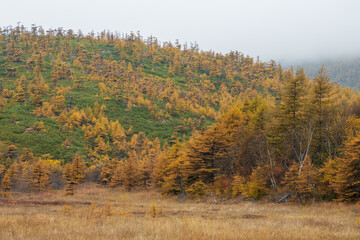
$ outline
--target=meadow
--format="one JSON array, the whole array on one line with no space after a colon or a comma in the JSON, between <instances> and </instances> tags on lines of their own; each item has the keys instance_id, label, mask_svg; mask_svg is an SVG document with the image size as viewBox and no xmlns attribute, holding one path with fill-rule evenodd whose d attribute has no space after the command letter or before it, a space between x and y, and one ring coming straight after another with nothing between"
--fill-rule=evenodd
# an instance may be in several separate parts
<instances>
[{"instance_id":1,"label":"meadow","mask_svg":"<svg viewBox=\"0 0 360 240\"><path fill-rule=\"evenodd\" d=\"M63 191L53 191L35 194L15 193L5 198L0 198L0 239L10 240L15 239L360 239L360 209L358 204L328 203L317 203L305 206L294 203L276 203L229 200L230 201L217 201L215 197L200 200L188 199L184 202L178 202L175 197L164 196L155 190L127 191L119 189L109 189L90 184L86 184L77 188L74 196L65 196Z\"/></svg>"}]
</instances>

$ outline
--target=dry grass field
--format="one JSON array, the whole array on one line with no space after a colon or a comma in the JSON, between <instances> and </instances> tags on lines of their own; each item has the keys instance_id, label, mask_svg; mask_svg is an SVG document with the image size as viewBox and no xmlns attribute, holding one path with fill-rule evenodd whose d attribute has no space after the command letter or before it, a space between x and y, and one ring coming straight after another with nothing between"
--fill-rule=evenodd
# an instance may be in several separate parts
<instances>
[{"instance_id":1,"label":"dry grass field","mask_svg":"<svg viewBox=\"0 0 360 240\"><path fill-rule=\"evenodd\" d=\"M148 239L293 239L360 239L360 205L348 205L332 203L324 203L305 206L290 204L279 204L252 202L210 202L188 201L179 204L174 198L164 197L155 191L127 192L120 190L111 190L88 185L77 190L75 196L64 196L62 191L37 194L14 194L7 198L0 198L0 239L8 240L15 239Z\"/></svg>"}]
</instances>

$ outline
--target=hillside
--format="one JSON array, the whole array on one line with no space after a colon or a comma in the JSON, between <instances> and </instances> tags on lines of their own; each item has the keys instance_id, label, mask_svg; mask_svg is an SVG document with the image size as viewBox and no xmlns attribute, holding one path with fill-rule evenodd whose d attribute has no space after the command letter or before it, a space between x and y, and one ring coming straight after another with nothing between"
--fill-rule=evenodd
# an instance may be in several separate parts
<instances>
[{"instance_id":1,"label":"hillside","mask_svg":"<svg viewBox=\"0 0 360 240\"><path fill-rule=\"evenodd\" d=\"M321 61L307 62L296 64L303 67L307 75L311 78L315 76L318 70L322 66L324 66L328 74L333 81L339 84L344 87L349 87L356 90L360 90L360 59L341 59L337 60L329 60Z\"/></svg>"},{"instance_id":2,"label":"hillside","mask_svg":"<svg viewBox=\"0 0 360 240\"><path fill-rule=\"evenodd\" d=\"M104 31L96 35L92 33L87 35L63 29L47 30L34 26L29 30L19 26L13 29L1 29L0 40L0 174L2 194L6 196L11 192L44 191L51 189L65 189L66 194L72 195L77 185L87 181L110 187L122 187L126 189L157 187L165 193L196 197L213 194L225 199L241 196L245 199L260 199L266 196L277 198L284 194L303 203L318 200L356 201L360 194L360 162L356 156L360 140L360 96L357 92L338 86L331 81L324 68L320 68L313 79L309 79L302 68L284 71L281 66L272 61L264 63L235 51L224 54L200 50L196 44L162 43L152 36L144 40L138 33L120 36Z\"/></svg>"},{"instance_id":3,"label":"hillside","mask_svg":"<svg viewBox=\"0 0 360 240\"><path fill-rule=\"evenodd\" d=\"M158 137L162 143L173 138L187 139L193 130L200 130L212 123L245 91L255 90L262 91L264 82L276 80L277 66L263 63L255 63L253 59L236 52L232 52L226 55L221 55L210 52L199 51L196 46L183 46L179 44L165 43L161 44L156 38L143 39L140 35L130 34L122 38L103 31L99 36L79 36L70 31L59 29L46 32L40 28L35 28L29 33L24 29L17 28L10 30L3 29L1 37L0 64L1 90L5 89L4 98L9 99L7 110L0 115L2 123L0 139L6 144L13 143L20 147L26 147L38 155L48 153L57 158L69 159L75 152L80 151L85 145L79 125L70 133L58 130L60 125L57 119L61 113L70 109L84 110L88 107L94 108L95 103L106 106L105 114L109 121L119 121L126 131L131 130L127 136L128 140L134 133L143 132L152 140ZM43 121L48 133L41 135L34 133L22 134L37 121ZM60 145L69 137L73 145L69 151Z\"/></svg>"}]
</instances>

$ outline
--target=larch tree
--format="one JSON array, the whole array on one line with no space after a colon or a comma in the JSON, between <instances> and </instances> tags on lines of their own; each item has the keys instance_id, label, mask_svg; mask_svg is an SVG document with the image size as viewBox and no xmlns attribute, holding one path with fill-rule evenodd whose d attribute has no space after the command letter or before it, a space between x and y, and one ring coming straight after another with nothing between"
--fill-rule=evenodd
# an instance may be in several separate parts
<instances>
[{"instance_id":1,"label":"larch tree","mask_svg":"<svg viewBox=\"0 0 360 240\"><path fill-rule=\"evenodd\" d=\"M78 154L76 154L72 162L73 163L67 163L64 168L63 175L63 177L67 184L66 187L65 194L68 195L73 195L74 191L74 186L79 184L82 182L85 177L85 165L84 163Z\"/></svg>"},{"instance_id":2,"label":"larch tree","mask_svg":"<svg viewBox=\"0 0 360 240\"><path fill-rule=\"evenodd\" d=\"M72 162L72 170L75 183L78 184L82 183L85 177L85 164L82 159L78 154L76 154Z\"/></svg>"},{"instance_id":3,"label":"larch tree","mask_svg":"<svg viewBox=\"0 0 360 240\"><path fill-rule=\"evenodd\" d=\"M104 156L102 161L103 163L102 170L100 174L100 179L101 183L105 185L109 185L112 181L113 176L117 166L117 164L116 160L111 158L108 156Z\"/></svg>"},{"instance_id":4,"label":"larch tree","mask_svg":"<svg viewBox=\"0 0 360 240\"><path fill-rule=\"evenodd\" d=\"M136 159L136 154L137 153L134 152L130 153L128 158L124 161L123 167L121 173L121 178L123 186L129 191L130 191L135 187L137 186L139 179L139 174L138 163Z\"/></svg>"},{"instance_id":5,"label":"larch tree","mask_svg":"<svg viewBox=\"0 0 360 240\"><path fill-rule=\"evenodd\" d=\"M302 163L309 151L308 147L311 142L311 127L304 120L305 95L306 77L302 68L298 68L296 72L296 76L293 75L292 70L288 70L284 75L285 83L282 99L280 106L280 117L279 121L280 127L278 131L284 135L282 137L290 150L291 154L291 159L300 163Z\"/></svg>"},{"instance_id":6,"label":"larch tree","mask_svg":"<svg viewBox=\"0 0 360 240\"><path fill-rule=\"evenodd\" d=\"M14 162L7 170L2 180L2 187L3 191L8 192L12 191L14 189L16 180L17 180L19 172L20 172L19 165L18 163Z\"/></svg>"},{"instance_id":7,"label":"larch tree","mask_svg":"<svg viewBox=\"0 0 360 240\"><path fill-rule=\"evenodd\" d=\"M70 163L67 163L64 167L63 174L63 178L66 182L65 196L66 195L73 195L74 193L74 185L76 184L75 180L74 173L72 170L72 167Z\"/></svg>"},{"instance_id":8,"label":"larch tree","mask_svg":"<svg viewBox=\"0 0 360 240\"><path fill-rule=\"evenodd\" d=\"M329 82L330 79L326 72L324 67L321 67L316 75L313 80L314 81L312 91L311 103L309 117L310 118L314 119L314 130L312 148L312 153L313 162L317 164L321 164L328 156L326 148L326 143L328 142L327 135L327 124L329 120L329 109L331 101L330 93L332 86Z\"/></svg>"},{"instance_id":9,"label":"larch tree","mask_svg":"<svg viewBox=\"0 0 360 240\"><path fill-rule=\"evenodd\" d=\"M229 151L234 145L236 141L236 136L239 130L244 124L245 120L244 115L238 106L234 106L226 112L218 123L206 130L196 136L192 137L186 145L186 153L185 160L188 173L187 173L189 181L195 182L199 180L205 183L211 183L214 179L216 174L222 174L230 176L234 173L234 159L229 156Z\"/></svg>"},{"instance_id":10,"label":"larch tree","mask_svg":"<svg viewBox=\"0 0 360 240\"><path fill-rule=\"evenodd\" d=\"M7 99L0 93L0 113L6 112L5 111L7 103Z\"/></svg>"},{"instance_id":11,"label":"larch tree","mask_svg":"<svg viewBox=\"0 0 360 240\"><path fill-rule=\"evenodd\" d=\"M33 190L38 191L44 191L48 190L50 182L50 167L46 162L42 160L38 160L35 164L34 162L32 173L32 184Z\"/></svg>"},{"instance_id":12,"label":"larch tree","mask_svg":"<svg viewBox=\"0 0 360 240\"><path fill-rule=\"evenodd\" d=\"M179 193L184 196L186 196L185 186L186 182L186 169L184 155L184 145L177 140L176 140L173 145L164 151L156 165L154 171L155 175L154 177L158 184L163 188L165 192L170 193Z\"/></svg>"},{"instance_id":13,"label":"larch tree","mask_svg":"<svg viewBox=\"0 0 360 240\"><path fill-rule=\"evenodd\" d=\"M109 185L111 187L117 187L121 185L122 185L123 181L122 176L123 178L123 173L125 164L124 161L119 161L115 169Z\"/></svg>"},{"instance_id":14,"label":"larch tree","mask_svg":"<svg viewBox=\"0 0 360 240\"><path fill-rule=\"evenodd\" d=\"M353 201L357 200L360 196L360 137L356 136L347 141L345 144L342 156L336 159L337 163L337 167L336 174L335 178L331 184L337 195L337 199L340 201Z\"/></svg>"},{"instance_id":15,"label":"larch tree","mask_svg":"<svg viewBox=\"0 0 360 240\"><path fill-rule=\"evenodd\" d=\"M304 160L303 163L295 162L291 165L286 173L284 181L285 183L285 189L295 197L300 200L303 205L311 199L315 200L315 198L317 195L317 189L316 187L318 183L318 172L314 165L312 164L311 160L308 155Z\"/></svg>"}]
</instances>

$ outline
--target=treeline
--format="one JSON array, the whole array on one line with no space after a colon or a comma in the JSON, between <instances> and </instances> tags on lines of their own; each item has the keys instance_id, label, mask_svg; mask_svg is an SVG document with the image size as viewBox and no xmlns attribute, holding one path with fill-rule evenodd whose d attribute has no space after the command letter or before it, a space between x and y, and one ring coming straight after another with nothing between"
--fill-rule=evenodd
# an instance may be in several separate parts
<instances>
[{"instance_id":1,"label":"treeline","mask_svg":"<svg viewBox=\"0 0 360 240\"><path fill-rule=\"evenodd\" d=\"M322 68L312 82L308 80L301 69L297 69L295 76L291 70L284 72L284 87L279 101L265 99L260 96L240 101L228 110L217 123L207 129L193 134L189 141L181 143L175 140L161 150L159 139L151 142L142 134L134 134L128 144L124 138L123 147L127 152L127 156L109 157L105 142L88 149L88 156L95 155L97 160L86 165L77 155L71 163L61 166L60 161L53 160L46 156L37 158L26 149L17 157L17 148L11 144L1 158L7 159L8 166L2 168L2 188L4 192L12 190L18 191L41 190L61 188L66 184L66 192L72 194L74 185L81 183L84 179L111 187L122 186L129 190L136 188L160 187L167 193L200 196L213 192L223 197L235 197L241 195L248 199L259 199L268 194L288 193L304 202L311 200L343 200L356 201L359 196L360 139L358 135L360 130L359 109L360 99L358 95L352 92L345 93L341 88L330 83L326 74ZM100 140L105 132L97 132L93 128L94 134L85 133L85 136L91 135ZM108 133L118 137L125 136L124 130L119 127L120 135Z\"/></svg>"},{"instance_id":2,"label":"treeline","mask_svg":"<svg viewBox=\"0 0 360 240\"><path fill-rule=\"evenodd\" d=\"M156 175L157 182L167 191L185 194L205 194L209 191L228 196L234 196L242 195L248 199L258 199L268 194L288 194L304 203L310 200L337 200L355 201L359 199L360 188L359 122L358 115L360 100L358 94L347 92L330 82L324 69L320 69L313 81L309 81L300 67L295 74L291 70L283 72L284 82L283 89L278 101L270 101L261 97L246 99L236 104L213 126L193 136L189 141L182 144L178 143L165 151L160 159L160 174Z\"/></svg>"},{"instance_id":3,"label":"treeline","mask_svg":"<svg viewBox=\"0 0 360 240\"><path fill-rule=\"evenodd\" d=\"M123 187L129 190L141 188L158 187L165 193L196 197L215 194L222 198L232 198L259 199L265 196L277 200L283 197L296 199L303 202L322 200L356 201L360 193L360 154L358 150L360 123L360 94L332 83L322 67L313 79L309 80L301 68L283 71L275 62L262 63L235 51L225 55L200 51L196 45L184 46L177 43L162 43L151 37L144 41L140 35L132 34L121 37L108 32L85 35L59 29L45 31L35 26L29 31L20 26L12 29L2 29L0 36L0 61L1 67L0 121L5 124L0 138L0 176L2 193L6 195L12 191L44 191L52 189L65 189L67 194L73 194L75 186L85 181L95 182L107 187ZM131 116L134 112L141 113L145 125L154 126L155 136L149 137L146 131L138 131L142 126L136 125L137 117L124 119L122 115ZM50 148L37 145L37 141L55 141ZM165 136L162 128L171 122L171 136ZM71 159L61 157L71 155ZM20 120L18 114L25 116Z\"/></svg>"}]
</instances>

